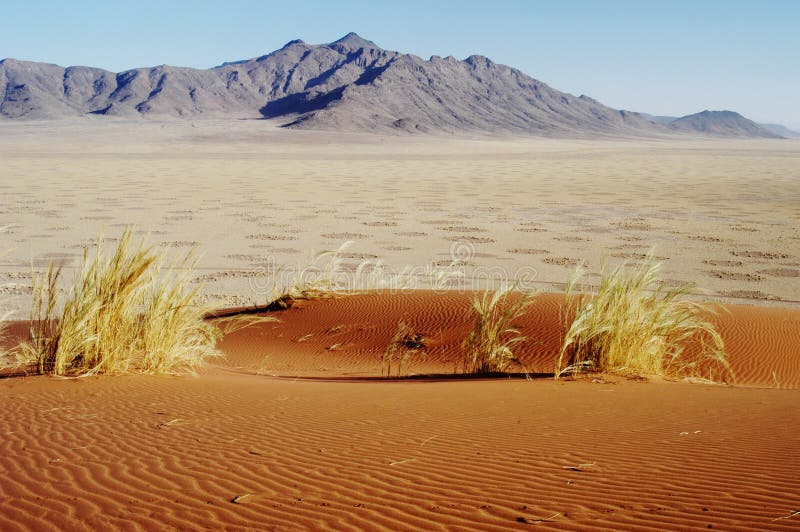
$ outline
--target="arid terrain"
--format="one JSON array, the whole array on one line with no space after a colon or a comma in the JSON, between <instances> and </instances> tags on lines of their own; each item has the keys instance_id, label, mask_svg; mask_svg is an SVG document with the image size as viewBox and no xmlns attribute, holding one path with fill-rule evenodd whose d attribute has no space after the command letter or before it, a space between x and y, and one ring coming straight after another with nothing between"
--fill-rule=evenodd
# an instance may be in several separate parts
<instances>
[{"instance_id":1,"label":"arid terrain","mask_svg":"<svg viewBox=\"0 0 800 532\"><path fill-rule=\"evenodd\" d=\"M3 237L2 279L24 285L32 265L42 267L52 260L69 266L82 255L82 247L102 230L111 239L129 224L151 234L151 241L183 251L198 245L207 293L236 296L229 304L263 303L270 294L272 270L307 267L314 252L336 249L349 240L343 267L379 261L396 273L410 267L423 288L433 270L460 260L468 287L479 288L470 278L525 276L543 290L558 289L578 263L585 262L593 273L624 260L639 260L651 250L664 261L667 281L693 282L715 300L796 303L800 300L800 144L791 140L613 140L597 141L530 139L493 140L386 136L279 130L262 121L177 123L113 122L104 121L5 123L0 131L1 183L0 225L12 226Z\"/></svg>"},{"instance_id":2,"label":"arid terrain","mask_svg":"<svg viewBox=\"0 0 800 532\"><path fill-rule=\"evenodd\" d=\"M313 253L340 248L339 293L270 314L279 319L230 334L219 345L222 354L196 376L101 376L66 378L15 375L0 380L0 530L161 529L465 529L795 529L800 523L798 400L800 368L800 142L794 140L722 140L682 137L592 140L375 135L278 129L271 121L137 121L108 118L59 122L4 122L0 128L0 251L0 302L16 311L5 347L24 337L32 274L55 262L71 272L100 231L110 243L131 224L177 256L196 247L204 298L217 307L260 305L272 300L281 275L294 275L312 262ZM577 264L586 263L590 281L622 261L642 262L652 248L668 285L694 283L693 298L723 304L714 319L724 340L735 380L724 384L602 376L553 381L554 360L564 333L560 291ZM516 351L532 378L473 379L460 376L461 343L470 330L469 305L475 291L519 278L541 294L518 325L526 338ZM382 379L381 357L401 320L425 338L425 349L409 360L401 379ZM371 284L355 273L365 265L384 268ZM391 279L403 279L402 289L375 290Z\"/></svg>"}]
</instances>

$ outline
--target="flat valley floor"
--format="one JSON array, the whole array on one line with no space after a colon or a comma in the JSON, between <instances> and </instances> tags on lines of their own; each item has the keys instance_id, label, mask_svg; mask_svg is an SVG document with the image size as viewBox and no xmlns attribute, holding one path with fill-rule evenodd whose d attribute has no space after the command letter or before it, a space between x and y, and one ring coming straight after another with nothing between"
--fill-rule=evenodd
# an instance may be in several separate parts
<instances>
[{"instance_id":1,"label":"flat valley floor","mask_svg":"<svg viewBox=\"0 0 800 532\"><path fill-rule=\"evenodd\" d=\"M393 137L281 130L264 121L197 122L3 123L0 129L0 226L11 226L0 242L0 277L24 285L32 265L43 269L51 260L69 267L80 259L83 247L101 232L111 240L130 224L150 235L150 242L178 249L199 248L206 294L232 304L262 303L269 297L273 272L303 269L314 253L335 249L351 241L342 254L344 270L365 262L380 263L390 272L412 271L416 287L425 287L434 271L458 263L463 288L481 288L480 279L524 277L539 290L560 290L577 264L584 263L594 275L625 260L639 261L650 251L665 262L664 281L694 284L709 297L728 302L800 301L800 141L463 139L420 137Z\"/></svg>"}]
</instances>

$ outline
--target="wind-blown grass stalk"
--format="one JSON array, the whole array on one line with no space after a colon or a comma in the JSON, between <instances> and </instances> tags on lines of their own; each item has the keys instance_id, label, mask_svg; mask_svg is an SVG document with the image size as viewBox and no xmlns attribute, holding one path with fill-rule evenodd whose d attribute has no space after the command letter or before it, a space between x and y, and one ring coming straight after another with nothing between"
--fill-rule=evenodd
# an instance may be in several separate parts
<instances>
[{"instance_id":1,"label":"wind-blown grass stalk","mask_svg":"<svg viewBox=\"0 0 800 532\"><path fill-rule=\"evenodd\" d=\"M172 266L165 266L165 254L145 245L144 241L134 245L130 228L124 232L115 251L107 257L102 240L98 239L94 254L85 249L82 264L61 301L61 269L50 266L45 276L35 279L30 331L31 340L22 346L22 360L35 365L39 373L80 374L135 372L158 373L180 373L193 371L215 352L215 343L223 334L217 323L204 319L208 309L201 308L193 303L200 287L188 289L196 261L190 252L183 261ZM234 318L227 320L241 326L258 318Z\"/></svg>"},{"instance_id":2,"label":"wind-blown grass stalk","mask_svg":"<svg viewBox=\"0 0 800 532\"><path fill-rule=\"evenodd\" d=\"M513 363L526 368L513 352L513 347L526 339L512 323L523 316L526 310L534 301L535 294L515 292L516 285L507 285L492 293L488 291L474 298L472 306L474 321L472 330L463 343L464 355L463 372L477 374L503 372Z\"/></svg>"},{"instance_id":3,"label":"wind-blown grass stalk","mask_svg":"<svg viewBox=\"0 0 800 532\"><path fill-rule=\"evenodd\" d=\"M344 251L355 242L346 240L338 249L326 251L313 255L308 266L296 271L291 269L279 270L273 277L270 297L266 303L266 308L281 309L287 308L296 300L320 299L335 294L353 295L359 293L388 290L395 292L413 289L416 285L415 278L420 272L412 267L406 267L399 271L394 271L381 260L363 260L354 268L343 268L344 259L348 256ZM464 277L464 273L459 267L463 262L454 259L444 270L438 269L430 272L431 287L435 290L445 290L452 279Z\"/></svg>"},{"instance_id":4,"label":"wind-blown grass stalk","mask_svg":"<svg viewBox=\"0 0 800 532\"><path fill-rule=\"evenodd\" d=\"M291 305L292 300L319 299L342 289L340 285L341 264L343 260L341 254L353 241L346 241L337 250L321 252L312 258L310 265L294 273L291 278L286 278L287 271L278 271L273 280L271 300L267 302L268 307L276 306L285 308Z\"/></svg>"},{"instance_id":5,"label":"wind-blown grass stalk","mask_svg":"<svg viewBox=\"0 0 800 532\"><path fill-rule=\"evenodd\" d=\"M399 291L407 290L413 287L414 283L413 274L413 269L409 266L398 272L392 271L380 260L364 260L358 266L353 277L352 289L356 291L378 291L382 290Z\"/></svg>"},{"instance_id":6,"label":"wind-blown grass stalk","mask_svg":"<svg viewBox=\"0 0 800 532\"><path fill-rule=\"evenodd\" d=\"M650 258L631 272L627 263L617 267L610 275L604 276L595 294L578 294L579 283L584 271L579 268L569 281L566 295L565 336L556 365L556 377L585 370L613 372L642 375L699 376L713 380L720 376L732 378L733 374L725 355L723 340L712 323L702 317L712 311L708 306L684 300L692 286L667 288L657 280L661 265Z\"/></svg>"},{"instance_id":7,"label":"wind-blown grass stalk","mask_svg":"<svg viewBox=\"0 0 800 532\"><path fill-rule=\"evenodd\" d=\"M413 270L409 267L400 272L391 272L382 261L363 260L354 270L342 268L345 256L344 252L354 241L346 241L336 250L324 251L313 256L309 265L289 276L290 271L278 272L274 278L272 288L272 298L266 306L288 307L292 300L319 299L334 294L346 294L351 295L364 291L385 290L405 290L413 287Z\"/></svg>"}]
</instances>

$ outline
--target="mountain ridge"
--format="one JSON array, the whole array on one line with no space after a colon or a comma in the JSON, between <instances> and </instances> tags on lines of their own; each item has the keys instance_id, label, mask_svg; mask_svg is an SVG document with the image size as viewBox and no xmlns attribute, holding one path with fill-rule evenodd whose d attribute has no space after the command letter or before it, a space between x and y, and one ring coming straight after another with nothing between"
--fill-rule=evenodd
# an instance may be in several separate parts
<instances>
[{"instance_id":1,"label":"mountain ridge","mask_svg":"<svg viewBox=\"0 0 800 532\"><path fill-rule=\"evenodd\" d=\"M384 49L352 32L331 43L316 45L293 39L274 52L254 58L224 63L208 70L165 65L114 72L83 66L70 67L5 59L0 62L0 117L8 119L56 119L87 115L164 117L231 116L239 118L266 118L280 120L283 127L385 132L396 131L435 133L481 132L557 136L612 135L654 136L679 133L767 137L775 135L746 120L731 120L728 129L662 125L638 113L613 109L587 96L575 96L557 90L509 66L498 64L483 55L472 55L463 60L433 56L427 59Z\"/></svg>"}]
</instances>

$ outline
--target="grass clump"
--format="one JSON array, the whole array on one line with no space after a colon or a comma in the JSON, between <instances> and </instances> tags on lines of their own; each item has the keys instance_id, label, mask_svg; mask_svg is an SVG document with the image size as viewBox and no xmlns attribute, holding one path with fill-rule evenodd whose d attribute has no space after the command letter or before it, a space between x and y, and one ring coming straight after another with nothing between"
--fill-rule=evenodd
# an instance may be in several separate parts
<instances>
[{"instance_id":1,"label":"grass clump","mask_svg":"<svg viewBox=\"0 0 800 532\"><path fill-rule=\"evenodd\" d=\"M285 309L291 307L295 301L322 299L343 289L341 285L342 275L343 252L352 242L348 241L342 244L337 250L320 252L313 257L309 265L298 271L279 271L273 279L271 298L267 302L266 308L273 310Z\"/></svg>"},{"instance_id":2,"label":"grass clump","mask_svg":"<svg viewBox=\"0 0 800 532\"><path fill-rule=\"evenodd\" d=\"M401 376L404 364L419 353L425 350L424 336L420 333L415 333L413 329L403 321L399 321L396 331L385 351L382 360L382 373L389 377L392 375L392 367L395 363L396 376Z\"/></svg>"},{"instance_id":3,"label":"grass clump","mask_svg":"<svg viewBox=\"0 0 800 532\"><path fill-rule=\"evenodd\" d=\"M594 294L580 294L577 289L584 272L580 267L569 281L566 295L565 336L556 365L556 378L586 370L641 375L663 375L681 377L698 376L713 380L720 376L732 378L732 373L724 352L723 340L712 323L702 317L712 311L708 306L684 300L692 286L668 288L658 281L661 264L649 258L638 267L632 270L627 263L620 266L603 278Z\"/></svg>"},{"instance_id":4,"label":"grass clump","mask_svg":"<svg viewBox=\"0 0 800 532\"><path fill-rule=\"evenodd\" d=\"M503 372L513 363L525 368L521 361L513 354L513 347L526 339L512 323L523 316L526 310L534 301L535 295L528 293L516 293L515 289L517 285L508 285L493 292L487 291L473 299L472 309L474 321L472 330L463 343L464 353L464 362L463 369L465 373L481 374Z\"/></svg>"},{"instance_id":5,"label":"grass clump","mask_svg":"<svg viewBox=\"0 0 800 532\"><path fill-rule=\"evenodd\" d=\"M7 355L4 346L6 340L7 328L7 319L10 317L11 313L10 311L4 311L0 316L0 370L5 364L5 359ZM4 301L0 301L0 305L4 304Z\"/></svg>"},{"instance_id":6,"label":"grass clump","mask_svg":"<svg viewBox=\"0 0 800 532\"><path fill-rule=\"evenodd\" d=\"M35 279L29 341L21 346L22 362L35 367L37 372L59 375L138 372L145 373L191 373L209 357L215 355L215 345L223 332L218 323L205 319L206 310L193 303L200 287L189 288L196 262L190 252L183 260L166 266L166 254L147 246L144 241L133 243L133 231L129 229L123 233L115 250L107 255L102 239L98 239L94 253L85 250L82 263L71 284L61 291L62 270L51 265L46 274ZM224 322L240 326L254 319L233 317Z\"/></svg>"},{"instance_id":7,"label":"grass clump","mask_svg":"<svg viewBox=\"0 0 800 532\"><path fill-rule=\"evenodd\" d=\"M7 320L13 313L9 310L3 310L10 300L5 298L0 300L0 369L6 364L5 360L7 355L4 348L5 338L7 331ZM8 283L4 284L0 284L0 289L4 289L9 287ZM0 233L4 233L8 228L4 226L0 228ZM4 254L0 251L0 255Z\"/></svg>"}]
</instances>

